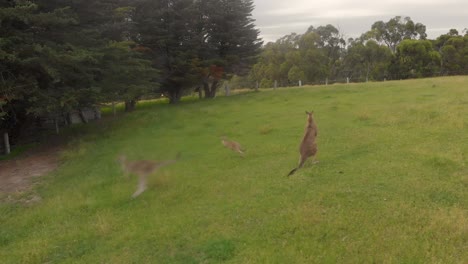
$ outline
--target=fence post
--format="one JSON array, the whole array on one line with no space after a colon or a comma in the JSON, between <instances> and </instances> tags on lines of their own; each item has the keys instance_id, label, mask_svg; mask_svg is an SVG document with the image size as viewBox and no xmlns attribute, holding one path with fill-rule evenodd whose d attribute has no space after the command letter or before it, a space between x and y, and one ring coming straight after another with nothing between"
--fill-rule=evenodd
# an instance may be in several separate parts
<instances>
[{"instance_id":1,"label":"fence post","mask_svg":"<svg viewBox=\"0 0 468 264\"><path fill-rule=\"evenodd\" d=\"M259 83L260 82L256 81L255 91L258 91L259 87Z\"/></svg>"},{"instance_id":2,"label":"fence post","mask_svg":"<svg viewBox=\"0 0 468 264\"><path fill-rule=\"evenodd\" d=\"M325 84L327 87L328 83L328 77L326 77Z\"/></svg>"},{"instance_id":3,"label":"fence post","mask_svg":"<svg viewBox=\"0 0 468 264\"><path fill-rule=\"evenodd\" d=\"M9 140L9 136L7 132L4 132L4 137L5 153L6 155L10 154L10 147Z\"/></svg>"},{"instance_id":4,"label":"fence post","mask_svg":"<svg viewBox=\"0 0 468 264\"><path fill-rule=\"evenodd\" d=\"M274 89L276 89L278 84L276 79L274 82Z\"/></svg>"},{"instance_id":5,"label":"fence post","mask_svg":"<svg viewBox=\"0 0 468 264\"><path fill-rule=\"evenodd\" d=\"M347 77L347 84L349 84L349 77Z\"/></svg>"},{"instance_id":6,"label":"fence post","mask_svg":"<svg viewBox=\"0 0 468 264\"><path fill-rule=\"evenodd\" d=\"M299 83L299 87L303 86L302 85L302 81L300 79L298 85Z\"/></svg>"}]
</instances>

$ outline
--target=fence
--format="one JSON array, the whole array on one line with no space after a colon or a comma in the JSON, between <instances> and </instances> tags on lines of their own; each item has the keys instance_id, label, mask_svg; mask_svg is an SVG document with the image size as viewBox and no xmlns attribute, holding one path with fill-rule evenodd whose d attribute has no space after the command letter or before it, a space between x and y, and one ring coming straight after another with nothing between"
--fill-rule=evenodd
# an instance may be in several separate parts
<instances>
[{"instance_id":1,"label":"fence","mask_svg":"<svg viewBox=\"0 0 468 264\"><path fill-rule=\"evenodd\" d=\"M349 83L364 83L369 81L376 82L381 82L395 80L415 79L424 78L454 76L468 75L468 71L445 71L419 76L397 75L383 74L377 78L369 79L367 80L365 77L345 76L334 78L323 78L322 80L310 81L304 80L290 81L280 80L256 81L249 81L245 80L241 83L232 85L232 89L247 88L253 89L264 88L271 88L292 87L316 85L330 85L340 83L344 84Z\"/></svg>"}]
</instances>

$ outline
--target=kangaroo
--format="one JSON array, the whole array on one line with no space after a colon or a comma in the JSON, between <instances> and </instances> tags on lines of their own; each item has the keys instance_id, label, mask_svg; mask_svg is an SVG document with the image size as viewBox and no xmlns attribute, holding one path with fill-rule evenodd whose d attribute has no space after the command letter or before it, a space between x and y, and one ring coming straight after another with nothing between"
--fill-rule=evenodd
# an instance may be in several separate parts
<instances>
[{"instance_id":1,"label":"kangaroo","mask_svg":"<svg viewBox=\"0 0 468 264\"><path fill-rule=\"evenodd\" d=\"M223 136L222 139L222 144L226 147L236 152L240 153L241 156L244 156L244 151L243 153L241 145L238 142L227 140L226 137Z\"/></svg>"},{"instance_id":2,"label":"kangaroo","mask_svg":"<svg viewBox=\"0 0 468 264\"><path fill-rule=\"evenodd\" d=\"M314 160L317 152L317 145L315 141L317 136L317 127L314 121L313 116L313 112L309 112L305 111L308 116L305 131L305 133L299 148L300 156L299 163L298 167L294 168L293 170L289 172L288 176L294 174L297 170L303 166L308 157L313 157Z\"/></svg>"},{"instance_id":3,"label":"kangaroo","mask_svg":"<svg viewBox=\"0 0 468 264\"><path fill-rule=\"evenodd\" d=\"M134 174L138 176L138 183L137 190L133 193L132 198L135 198L145 191L147 188L147 179L150 174L152 174L162 167L176 162L180 156L180 152L174 160L166 160L162 161L146 160L128 161L126 155L119 155L118 161L121 165L122 169L128 178L128 174Z\"/></svg>"}]
</instances>

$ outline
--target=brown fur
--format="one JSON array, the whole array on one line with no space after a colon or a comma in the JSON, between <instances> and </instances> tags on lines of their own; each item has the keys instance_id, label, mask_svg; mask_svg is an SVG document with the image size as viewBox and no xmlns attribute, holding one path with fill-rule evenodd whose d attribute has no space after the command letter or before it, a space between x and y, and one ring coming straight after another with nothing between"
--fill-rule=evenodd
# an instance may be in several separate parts
<instances>
[{"instance_id":1,"label":"brown fur","mask_svg":"<svg viewBox=\"0 0 468 264\"><path fill-rule=\"evenodd\" d=\"M156 161L150 160L146 160L128 161L125 155L119 156L118 161L121 165L122 169L128 177L129 174L133 174L138 176L138 184L137 189L132 196L134 198L144 192L147 188L147 180L148 176L156 172L160 168L167 165L174 163L179 159L179 153L175 160Z\"/></svg>"},{"instance_id":2,"label":"brown fur","mask_svg":"<svg viewBox=\"0 0 468 264\"><path fill-rule=\"evenodd\" d=\"M226 147L234 151L240 153L243 157L244 153L241 146L238 142L228 140L224 137L222 137L222 144Z\"/></svg>"},{"instance_id":3,"label":"brown fur","mask_svg":"<svg viewBox=\"0 0 468 264\"><path fill-rule=\"evenodd\" d=\"M315 158L317 151L316 136L317 138L317 127L314 121L313 112L306 112L307 116L308 114L307 121L304 136L301 143L299 148L300 156L299 165L288 174L289 176L295 173L297 169L301 168L309 157Z\"/></svg>"}]
</instances>

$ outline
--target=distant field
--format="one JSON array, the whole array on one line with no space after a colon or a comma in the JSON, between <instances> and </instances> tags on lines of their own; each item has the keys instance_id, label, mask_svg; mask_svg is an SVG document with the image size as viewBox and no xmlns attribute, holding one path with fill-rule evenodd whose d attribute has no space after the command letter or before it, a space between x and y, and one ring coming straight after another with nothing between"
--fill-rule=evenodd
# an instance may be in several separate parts
<instances>
[{"instance_id":1,"label":"distant field","mask_svg":"<svg viewBox=\"0 0 468 264\"><path fill-rule=\"evenodd\" d=\"M34 190L42 199L38 204L0 203L0 263L341 263L468 263L468 76L378 83L320 86L271 90L200 101L191 100L177 106L147 103L136 111L112 121L77 128L85 134L63 153L63 163L56 172L41 179ZM125 153L132 159L172 159L178 152L182 153L180 162L164 168L151 178L150 189L135 199L130 198L136 186L136 178L126 179L115 161L119 153ZM309 163L289 179L285 175L297 165L299 144L306 120L305 110L313 110L318 127L319 164L313 165ZM238 141L246 148L246 157L242 158L221 145L220 138L223 134Z\"/></svg>"}]
</instances>

